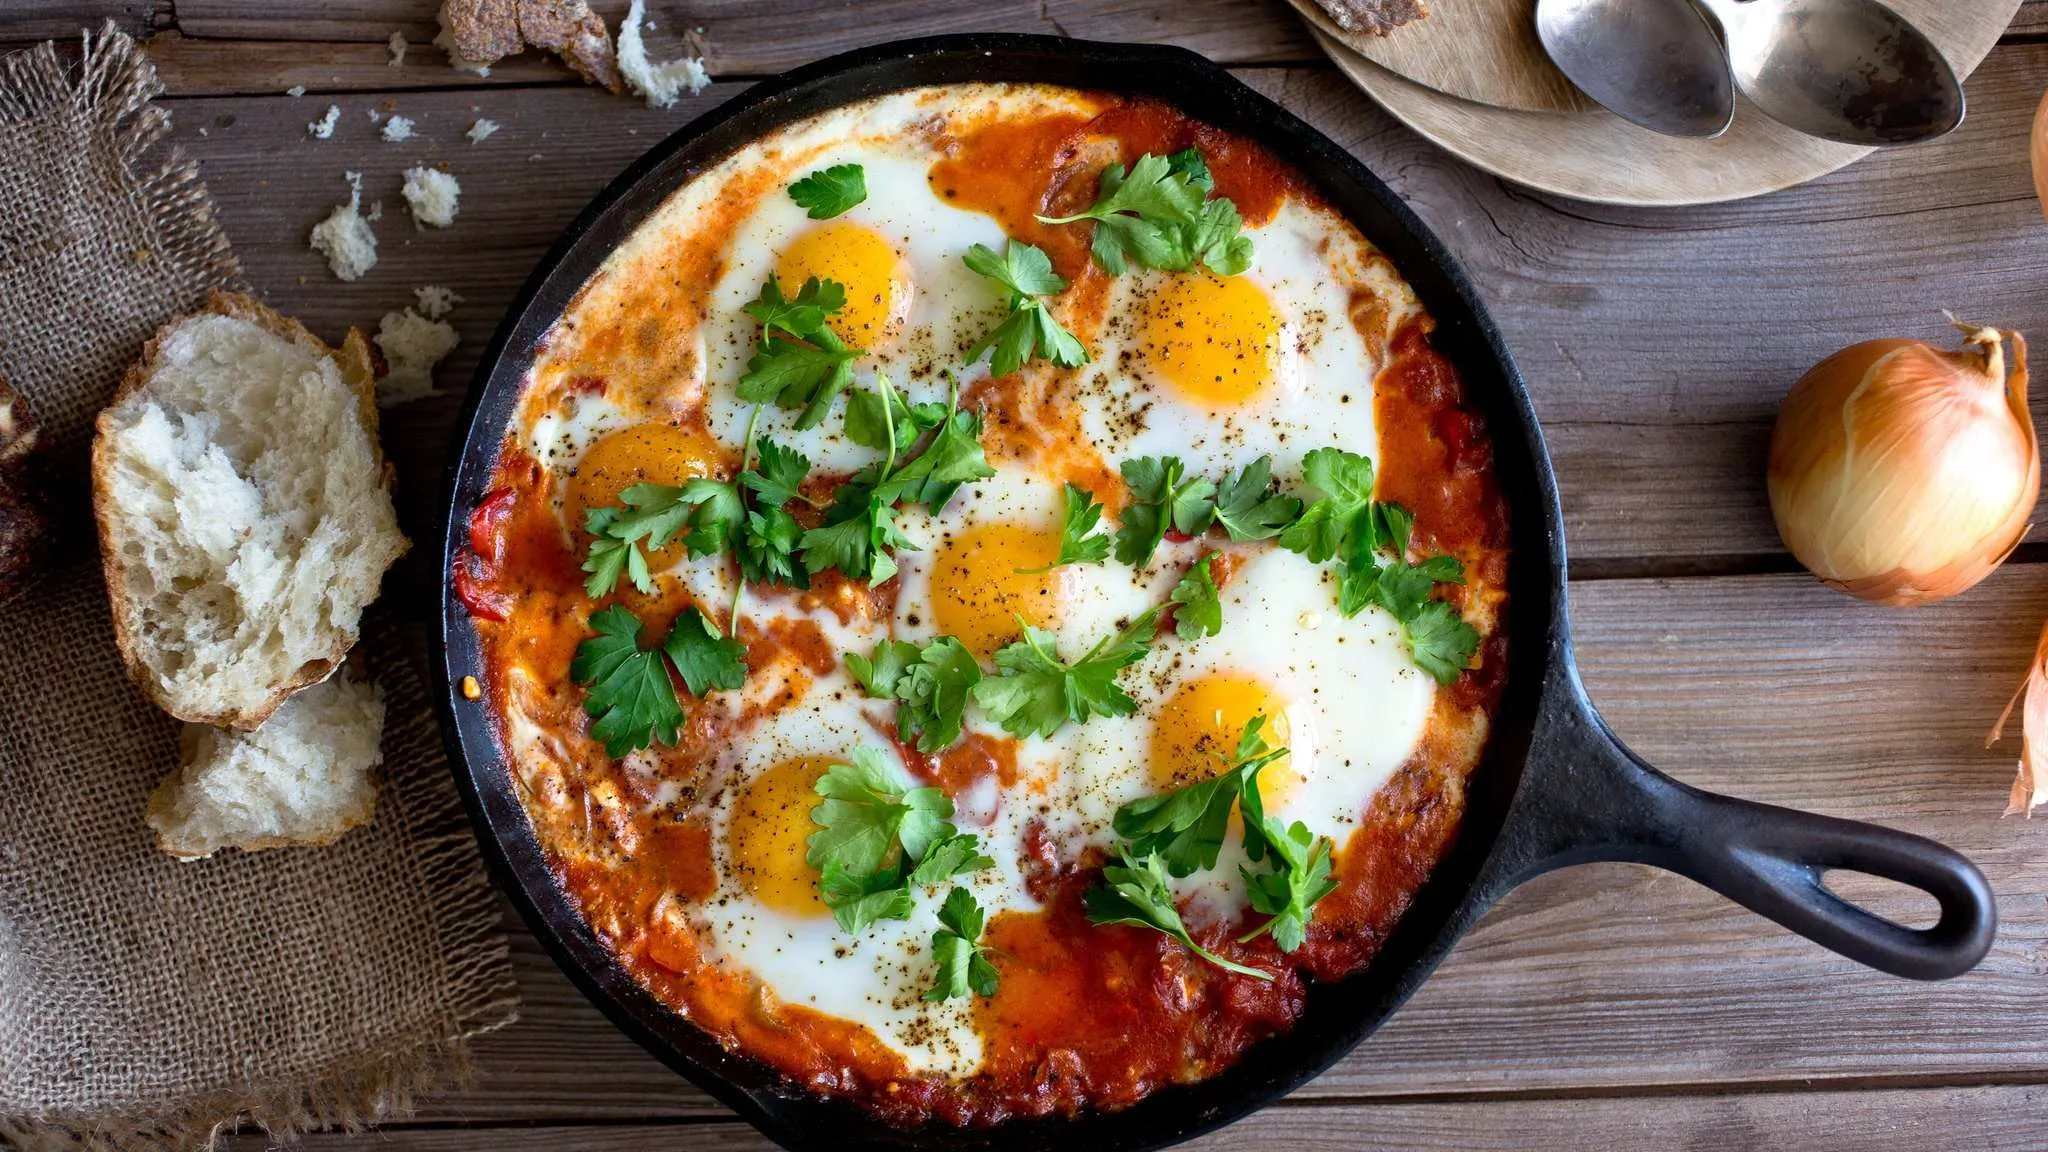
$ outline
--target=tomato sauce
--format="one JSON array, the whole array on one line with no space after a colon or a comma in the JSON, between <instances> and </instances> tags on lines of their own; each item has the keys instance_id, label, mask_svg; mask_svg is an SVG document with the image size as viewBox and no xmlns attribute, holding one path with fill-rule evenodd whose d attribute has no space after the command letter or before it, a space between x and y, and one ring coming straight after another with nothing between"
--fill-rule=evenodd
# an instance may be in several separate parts
<instances>
[{"instance_id":1,"label":"tomato sauce","mask_svg":"<svg viewBox=\"0 0 2048 1152\"><path fill-rule=\"evenodd\" d=\"M1476 666L1438 695L1425 738L1335 854L1336 891L1317 907L1301 949L1283 955L1268 935L1236 942L1260 917L1196 928L1198 944L1276 975L1265 982L1211 967L1159 932L1087 923L1080 894L1099 877L1100 850L1065 859L1040 822L1026 832L1023 882L1043 910L995 914L984 932L1002 979L995 994L972 1006L984 1052L979 1072L961 1080L911 1074L903 1059L862 1026L787 1003L745 972L706 956L687 915L718 890L710 766L758 721L836 667L841 656L815 621L753 613L738 627L750 678L774 668L781 687L735 711L685 702L680 740L614 760L594 738L569 667L591 613L616 599L644 619L649 643L693 600L674 580L647 597L625 585L601 600L584 592L580 540L561 522L558 467L532 459L518 434L509 435L451 579L484 639L488 689L508 749L516 713L538 755L507 758L556 878L602 940L653 994L718 1039L813 1091L853 1098L895 1124L978 1124L1131 1105L1158 1087L1211 1077L1302 1014L1309 980L1336 980L1367 965L1455 836L1471 772L1504 683L1507 526L1484 420L1418 313L1390 328L1393 304L1377 292L1360 293L1349 315L1381 369L1375 383L1377 494L1415 512L1418 550L1449 552L1465 561L1470 581L1445 593L1485 636ZM1306 184L1257 144L1193 121L1163 103L1091 95L1088 109L938 129L930 186L952 204L991 215L1013 238L1042 246L1074 287L1066 299L1084 341L1109 282L1087 258L1087 228L1043 226L1035 217L1073 214L1092 202L1103 166L1200 146L1217 186L1252 226L1270 219L1289 198L1316 199ZM580 393L703 425L691 337L724 265L719 242L777 181L743 180L692 236L661 241L645 284L593 280L548 340L552 374L537 372L520 416L527 421ZM1067 374L1034 367L969 388L962 402L984 415L989 456L1034 455L1093 493L1115 516L1124 497L1121 479L1080 432ZM1029 788L1015 741L975 733L938 755L897 743L911 773L959 798L982 787ZM749 589L749 599L784 597L806 613L828 612L845 626L894 617L898 582L872 588L828 572L804 590ZM1229 547L1213 553L1212 577L1227 585L1241 557ZM805 494L822 500L839 477L813 477ZM726 605L697 605L723 627Z\"/></svg>"}]
</instances>

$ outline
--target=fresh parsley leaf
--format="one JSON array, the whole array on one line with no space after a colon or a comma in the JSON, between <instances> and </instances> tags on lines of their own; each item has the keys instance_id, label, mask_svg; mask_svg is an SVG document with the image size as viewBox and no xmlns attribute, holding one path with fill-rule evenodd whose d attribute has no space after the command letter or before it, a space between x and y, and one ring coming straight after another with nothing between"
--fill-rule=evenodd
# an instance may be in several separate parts
<instances>
[{"instance_id":1,"label":"fresh parsley leaf","mask_svg":"<svg viewBox=\"0 0 2048 1152\"><path fill-rule=\"evenodd\" d=\"M1066 723L1082 723L1093 716L1125 716L1135 711L1135 703L1118 683L1118 672L1143 657L1156 628L1158 608L1142 613L1120 632L1097 643L1086 655L1070 663L1058 659L1054 634L1030 626L1019 617L1022 639L995 652L996 674L973 686L973 700L1010 734L1048 736Z\"/></svg>"},{"instance_id":2,"label":"fresh parsley leaf","mask_svg":"<svg viewBox=\"0 0 2048 1152\"><path fill-rule=\"evenodd\" d=\"M1332 874L1333 841L1326 837L1315 837L1302 821L1285 826L1264 816L1254 773L1242 778L1241 805L1247 854L1255 861L1269 859L1268 867L1256 872L1248 866L1239 868L1249 885L1249 898L1253 909L1270 917L1266 923L1239 939L1242 944L1270 931L1281 951L1291 953L1302 944L1313 906L1336 890L1337 883Z\"/></svg>"},{"instance_id":3,"label":"fresh parsley leaf","mask_svg":"<svg viewBox=\"0 0 2048 1152\"><path fill-rule=\"evenodd\" d=\"M954 876L968 874L995 866L995 861L982 853L976 835L955 833L935 841L913 869L908 878L910 885L918 888L934 886Z\"/></svg>"},{"instance_id":4,"label":"fresh parsley leaf","mask_svg":"<svg viewBox=\"0 0 2048 1152\"><path fill-rule=\"evenodd\" d=\"M911 642L884 640L879 642L871 659L852 652L844 654L843 661L869 698L882 699L893 698L897 686L905 670L920 657L920 649Z\"/></svg>"},{"instance_id":5,"label":"fresh parsley leaf","mask_svg":"<svg viewBox=\"0 0 2048 1152\"><path fill-rule=\"evenodd\" d=\"M1095 224L1090 250L1097 264L1112 275L1120 275L1131 264L1177 272L1202 264L1218 275L1236 275L1250 266L1251 241L1242 234L1242 221L1234 203L1226 199L1210 199L1215 184L1198 150L1187 149L1167 157L1147 152L1127 170L1121 165L1107 166L1099 176L1097 201L1083 213L1061 218L1037 217L1044 224L1060 224L1089 220Z\"/></svg>"},{"instance_id":6,"label":"fresh parsley leaf","mask_svg":"<svg viewBox=\"0 0 2048 1152\"><path fill-rule=\"evenodd\" d=\"M991 373L997 377L1013 373L1035 356L1041 356L1060 367L1074 368L1090 362L1088 350L1053 317L1042 298L1064 291L1068 282L1054 271L1047 253L1035 246L1009 240L1001 257L985 245L974 244L963 258L970 269L1008 289L1010 315L966 352L966 361L970 366L987 353L991 354Z\"/></svg>"},{"instance_id":7,"label":"fresh parsley leaf","mask_svg":"<svg viewBox=\"0 0 2048 1152\"><path fill-rule=\"evenodd\" d=\"M1066 565L1079 563L1100 564L1110 553L1112 538L1106 534L1094 534L1102 515L1102 507L1089 491L1069 482L1064 487L1065 508L1061 543L1056 559L1050 564L1036 568L1017 570L1018 574L1037 574Z\"/></svg>"},{"instance_id":8,"label":"fresh parsley leaf","mask_svg":"<svg viewBox=\"0 0 2048 1152\"><path fill-rule=\"evenodd\" d=\"M933 936L933 953L939 969L933 987L922 995L925 1001L941 1001L973 994L985 997L994 995L1000 979L985 949L978 942L985 924L985 915L968 889L955 887L949 894L938 914L942 926Z\"/></svg>"},{"instance_id":9,"label":"fresh parsley leaf","mask_svg":"<svg viewBox=\"0 0 2048 1152\"><path fill-rule=\"evenodd\" d=\"M734 486L709 479L696 479L680 487L648 484L633 485L620 494L621 506L587 510L584 525L594 540L581 569L591 575L585 583L586 592L594 597L610 594L622 572L643 595L656 590L644 553L664 547L680 530L689 529L684 541L692 559L723 551L741 520L742 508Z\"/></svg>"},{"instance_id":10,"label":"fresh parsley leaf","mask_svg":"<svg viewBox=\"0 0 2048 1152\"><path fill-rule=\"evenodd\" d=\"M915 548L915 544L897 528L894 506L877 498L871 475L864 482L860 473L840 487L822 525L804 532L799 548L807 571L814 575L835 567L851 578L879 585L894 576L898 568L890 552L897 548Z\"/></svg>"},{"instance_id":11,"label":"fresh parsley leaf","mask_svg":"<svg viewBox=\"0 0 2048 1152\"><path fill-rule=\"evenodd\" d=\"M867 196L863 166L850 163L828 167L811 173L790 186L789 195L797 205L806 209L809 218L822 220L838 216L864 201Z\"/></svg>"},{"instance_id":12,"label":"fresh parsley leaf","mask_svg":"<svg viewBox=\"0 0 2048 1152\"><path fill-rule=\"evenodd\" d=\"M1220 595L1211 571L1214 553L1203 555L1184 575L1170 594L1170 601L1178 606L1174 615L1176 634L1183 640L1190 641L1219 633L1222 622Z\"/></svg>"},{"instance_id":13,"label":"fresh parsley leaf","mask_svg":"<svg viewBox=\"0 0 2048 1152\"><path fill-rule=\"evenodd\" d=\"M1205 531L1215 516L1216 486L1204 477L1185 477L1184 465L1176 456L1141 457L1125 461L1119 466L1130 494L1116 536L1115 558L1121 563L1137 567L1147 563L1169 527L1191 536Z\"/></svg>"},{"instance_id":14,"label":"fresh parsley leaf","mask_svg":"<svg viewBox=\"0 0 2048 1152\"><path fill-rule=\"evenodd\" d=\"M822 801L812 809L812 820L819 828L807 840L806 863L821 870L835 864L854 876L865 877L891 868L901 878L904 860L920 860L931 845L955 832L948 822L954 807L941 788L915 786L879 749L863 748L855 750L850 763L832 764L814 786Z\"/></svg>"},{"instance_id":15,"label":"fresh parsley leaf","mask_svg":"<svg viewBox=\"0 0 2048 1152\"><path fill-rule=\"evenodd\" d=\"M801 588L809 587L809 572L795 556L804 530L795 517L781 507L770 506L748 512L736 547L743 579L749 582L773 584Z\"/></svg>"},{"instance_id":16,"label":"fresh parsley leaf","mask_svg":"<svg viewBox=\"0 0 2048 1152\"><path fill-rule=\"evenodd\" d=\"M1469 665L1478 645L1478 632L1448 604L1439 600L1430 600L1422 606L1414 616L1401 622L1403 638L1418 666L1442 684L1449 684Z\"/></svg>"},{"instance_id":17,"label":"fresh parsley leaf","mask_svg":"<svg viewBox=\"0 0 2048 1152\"><path fill-rule=\"evenodd\" d=\"M1201 958L1225 970L1261 980L1272 980L1272 973L1232 962L1198 945L1189 934L1173 900L1167 869L1158 855L1134 855L1126 849L1117 863L1105 866L1101 884L1089 888L1082 894L1087 918L1095 924L1121 924L1151 929L1175 938Z\"/></svg>"},{"instance_id":18,"label":"fresh parsley leaf","mask_svg":"<svg viewBox=\"0 0 2048 1152\"><path fill-rule=\"evenodd\" d=\"M744 305L742 310L762 324L764 334L779 330L800 339L809 339L826 326L826 319L845 305L844 286L834 281L808 278L793 299L785 299L778 279L771 274L754 300Z\"/></svg>"},{"instance_id":19,"label":"fresh parsley leaf","mask_svg":"<svg viewBox=\"0 0 2048 1152\"><path fill-rule=\"evenodd\" d=\"M1215 867L1224 840L1231 808L1238 802L1242 779L1287 754L1287 748L1269 749L1260 732L1266 718L1256 715L1241 733L1236 757L1224 762L1218 775L1173 791L1136 800L1121 806L1113 818L1113 829L1128 842L1130 852L1140 855L1157 855L1171 876L1182 877Z\"/></svg>"},{"instance_id":20,"label":"fresh parsley leaf","mask_svg":"<svg viewBox=\"0 0 2048 1152\"><path fill-rule=\"evenodd\" d=\"M880 919L908 919L914 909L913 894L899 868L858 874L833 859L822 867L819 889L822 900L832 912L840 930L851 933L861 932Z\"/></svg>"},{"instance_id":21,"label":"fresh parsley leaf","mask_svg":"<svg viewBox=\"0 0 2048 1152\"><path fill-rule=\"evenodd\" d=\"M756 403L772 402L785 409L802 409L794 425L799 431L821 423L833 399L852 382L852 364L865 350L848 347L826 324L827 317L844 305L844 288L835 282L808 278L794 299L785 299L777 280L771 273L756 299L743 308L763 324L763 336L736 388L740 399Z\"/></svg>"},{"instance_id":22,"label":"fresh parsley leaf","mask_svg":"<svg viewBox=\"0 0 2048 1152\"><path fill-rule=\"evenodd\" d=\"M1303 458L1304 479L1328 495L1308 506L1298 519L1279 534L1279 545L1320 564L1340 554L1356 532L1374 533L1372 492L1375 478L1371 459L1335 448L1318 448L1307 453Z\"/></svg>"},{"instance_id":23,"label":"fresh parsley leaf","mask_svg":"<svg viewBox=\"0 0 2048 1152\"><path fill-rule=\"evenodd\" d=\"M740 483L755 493L761 505L777 508L801 497L800 489L811 468L811 461L799 452L781 447L765 436L756 441L756 460L753 467L738 477Z\"/></svg>"},{"instance_id":24,"label":"fresh parsley leaf","mask_svg":"<svg viewBox=\"0 0 2048 1152\"><path fill-rule=\"evenodd\" d=\"M921 648L908 642L880 641L871 659L848 652L843 661L870 697L898 700L898 735L905 742L914 741L918 751L930 754L949 748L961 737L963 713L972 687L982 679L982 669L958 638L944 636Z\"/></svg>"},{"instance_id":25,"label":"fresh parsley leaf","mask_svg":"<svg viewBox=\"0 0 2048 1152\"><path fill-rule=\"evenodd\" d=\"M590 616L589 623L597 634L579 644L571 661L571 677L588 688L585 711L594 718L590 734L605 744L607 754L615 758L657 742L673 746L685 716L659 648L642 649L637 641L644 624L630 611L616 603Z\"/></svg>"},{"instance_id":26,"label":"fresh parsley leaf","mask_svg":"<svg viewBox=\"0 0 2048 1152\"><path fill-rule=\"evenodd\" d=\"M924 504L934 513L941 511L962 484L995 476L995 470L988 464L980 438L984 426L979 414L953 407L920 453L899 467L877 488L878 497L888 503Z\"/></svg>"},{"instance_id":27,"label":"fresh parsley leaf","mask_svg":"<svg viewBox=\"0 0 2048 1152\"><path fill-rule=\"evenodd\" d=\"M896 452L905 454L921 436L945 420L949 414L946 406L934 403L908 404L892 389L885 395L879 391L859 391L850 396L845 419L846 434L854 443L879 451L886 451L893 430ZM885 407L890 409L888 416L884 414Z\"/></svg>"},{"instance_id":28,"label":"fresh parsley leaf","mask_svg":"<svg viewBox=\"0 0 2048 1152\"><path fill-rule=\"evenodd\" d=\"M1271 477L1271 456L1263 455L1244 468L1227 474L1217 488L1215 500L1215 518L1233 541L1269 539L1280 534L1301 515L1303 506L1301 500L1275 492Z\"/></svg>"},{"instance_id":29,"label":"fresh parsley leaf","mask_svg":"<svg viewBox=\"0 0 2048 1152\"><path fill-rule=\"evenodd\" d=\"M744 648L737 640L720 635L700 609L691 605L678 615L669 635L662 646L691 694L700 697L715 689L730 690L739 688L745 677Z\"/></svg>"}]
</instances>

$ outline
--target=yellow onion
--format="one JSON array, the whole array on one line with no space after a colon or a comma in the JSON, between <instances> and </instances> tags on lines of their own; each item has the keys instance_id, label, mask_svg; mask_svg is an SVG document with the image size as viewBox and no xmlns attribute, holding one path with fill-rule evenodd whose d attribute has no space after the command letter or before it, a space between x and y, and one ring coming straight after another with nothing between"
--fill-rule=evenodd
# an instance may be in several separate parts
<instances>
[{"instance_id":1,"label":"yellow onion","mask_svg":"<svg viewBox=\"0 0 2048 1152\"><path fill-rule=\"evenodd\" d=\"M1967 335L1964 349L1948 353L1913 340L1889 339L1859 343L1823 360L1797 382L1781 406L1770 450L1767 488L1779 533L1794 556L1824 582L1861 598L1898 606L1941 600L1974 586L2000 564L2024 535L2039 492L2041 471L2035 431L2027 406L2026 346L2020 334L1958 325ZM2014 368L2007 375L2003 341L2011 336Z\"/></svg>"},{"instance_id":2,"label":"yellow onion","mask_svg":"<svg viewBox=\"0 0 2048 1152\"><path fill-rule=\"evenodd\" d=\"M2022 752L2005 815L2024 812L2030 816L2034 807L2048 800L2048 626L2044 626L2028 674L1994 726L1986 742L1987 747L1998 741L2015 707L2024 702L2022 714Z\"/></svg>"}]
</instances>

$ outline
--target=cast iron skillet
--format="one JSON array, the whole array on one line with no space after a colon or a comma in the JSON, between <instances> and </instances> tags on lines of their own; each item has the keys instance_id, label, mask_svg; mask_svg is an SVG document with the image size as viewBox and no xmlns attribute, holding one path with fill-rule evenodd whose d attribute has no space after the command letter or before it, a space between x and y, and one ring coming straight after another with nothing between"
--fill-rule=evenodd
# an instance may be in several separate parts
<instances>
[{"instance_id":1,"label":"cast iron skillet","mask_svg":"<svg viewBox=\"0 0 2048 1152\"><path fill-rule=\"evenodd\" d=\"M465 413L466 434L450 467L439 661L443 721L480 839L533 929L562 967L625 1032L789 1149L901 1148L1019 1150L1056 1146L1118 1151L1163 1147L1225 1124L1285 1095L1341 1058L1403 1003L1478 916L1518 882L1559 866L1607 859L1650 863L1683 874L1843 955L1895 975L1938 980L1968 971L1989 949L1995 926L1993 897L1981 873L1956 851L1907 833L1704 793L1655 771L1618 742L1584 696L1569 643L1562 529L1553 477L1523 383L1471 284L1435 236L1369 171L1334 143L1208 61L1184 50L1021 35L961 35L899 42L840 55L759 84L671 136L612 183L569 229L528 282L485 352ZM811 1096L745 1056L727 1052L647 993L621 969L554 884L514 790L483 706L462 701L451 686L480 669L477 631L448 583L539 338L610 252L679 185L735 149L791 121L871 96L920 85L1001 80L1046 82L1159 97L1196 117L1259 141L1307 175L1402 271L1438 324L1434 344L1451 359L1488 418L1512 524L1507 691L1456 842L1365 972L1314 989L1296 1027L1259 1044L1227 1072L1196 1085L1162 1089L1128 1110L967 1130L934 1125L910 1133L885 1127L853 1105ZM1873 873L1931 893L1941 910L1933 928L1912 931L1843 901L1822 885L1830 868Z\"/></svg>"}]
</instances>

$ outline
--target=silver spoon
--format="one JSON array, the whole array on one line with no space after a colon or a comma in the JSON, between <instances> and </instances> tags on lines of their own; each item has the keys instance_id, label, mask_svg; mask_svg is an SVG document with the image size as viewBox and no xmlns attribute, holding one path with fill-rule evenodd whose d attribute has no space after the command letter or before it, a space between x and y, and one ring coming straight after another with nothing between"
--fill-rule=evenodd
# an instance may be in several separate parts
<instances>
[{"instance_id":1,"label":"silver spoon","mask_svg":"<svg viewBox=\"0 0 2048 1152\"><path fill-rule=\"evenodd\" d=\"M1727 78L1764 114L1810 135L1848 144L1878 146L1911 143L1946 134L1962 121L1965 105L1961 84L1939 50L1916 28L1876 0L1696 0L1624 0L1538 0L1538 34L1560 69L1592 98L1634 122L1665 132L1664 124L1691 125L1690 135L1708 135ZM1720 24L1726 48L1698 36L1702 7ZM1624 53L1659 52L1660 66L1623 60Z\"/></svg>"},{"instance_id":2,"label":"silver spoon","mask_svg":"<svg viewBox=\"0 0 2048 1152\"><path fill-rule=\"evenodd\" d=\"M1714 137L1728 130L1734 114L1734 89L1729 65L1717 32L1705 15L1686 0L1539 0L1536 10L1537 34L1551 60L1589 98L1635 124L1669 136Z\"/></svg>"}]
</instances>

